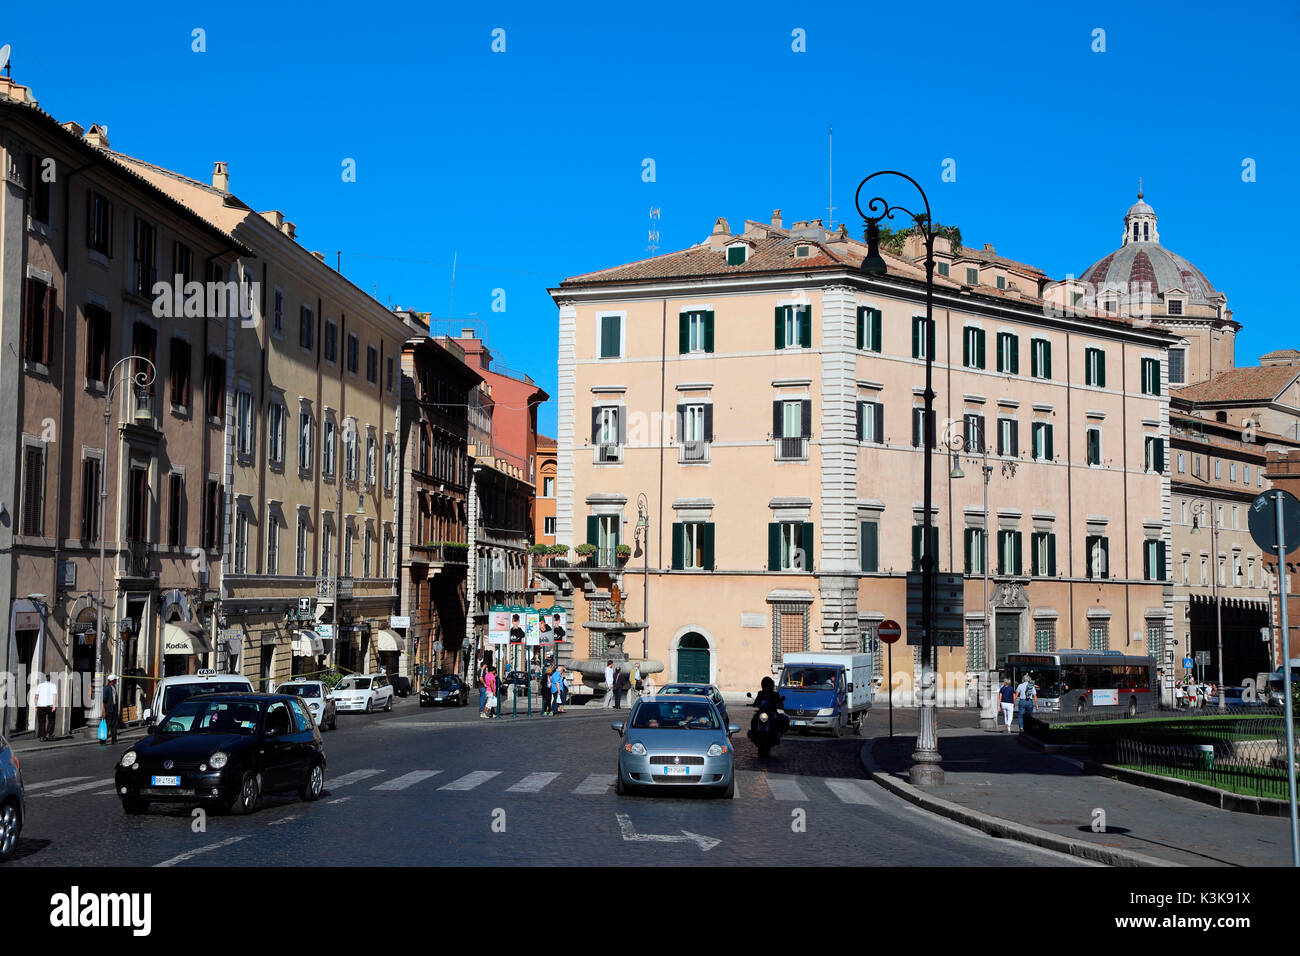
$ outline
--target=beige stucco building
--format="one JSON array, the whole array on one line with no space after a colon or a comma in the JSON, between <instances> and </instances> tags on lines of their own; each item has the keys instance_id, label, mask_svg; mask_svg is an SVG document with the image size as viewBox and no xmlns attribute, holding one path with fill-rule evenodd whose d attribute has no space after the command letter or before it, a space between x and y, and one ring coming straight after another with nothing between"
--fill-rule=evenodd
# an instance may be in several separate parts
<instances>
[{"instance_id":1,"label":"beige stucco building","mask_svg":"<svg viewBox=\"0 0 1300 956\"><path fill-rule=\"evenodd\" d=\"M784 227L778 212L770 223L748 221L739 233L719 219L708 241L690 249L565 280L552 291L560 321L556 533L558 543L598 547L590 567L550 575L573 605L575 656L600 658L605 646L578 625L608 615L609 584L619 584L630 621L647 606L648 631L628 641L629 653L665 662L665 679L708 679L733 692L752 688L791 649L879 650L874 632L882 620L906 621L905 575L920 560L924 432L921 407L927 347L934 349L934 541L940 571L964 574L966 646L941 650L939 664L950 701L967 700L968 673L982 669L985 651L982 554L991 562L991 625L998 659L1013 650L1074 646L1145 652L1166 637L1171 597L1166 582L1170 485L1162 454L1168 435L1167 352L1174 336L1149 324L1084 309L1034 267L939 240L932 338L924 330L924 275L914 242L877 279L860 273L865 246L812 220ZM640 492L649 506L648 571L638 557L625 570L614 546L632 542ZM989 449L989 513L985 516L979 457L962 456L963 478L951 478L950 446L963 440ZM915 658L902 643L895 648L893 681L907 697ZM1064 294L1072 309L1052 306Z\"/></svg>"}]
</instances>

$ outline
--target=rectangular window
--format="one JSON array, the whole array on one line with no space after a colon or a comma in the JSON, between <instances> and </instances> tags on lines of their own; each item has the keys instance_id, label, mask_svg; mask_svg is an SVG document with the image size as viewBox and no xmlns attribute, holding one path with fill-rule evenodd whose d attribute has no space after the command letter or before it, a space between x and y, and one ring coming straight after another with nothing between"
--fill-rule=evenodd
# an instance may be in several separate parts
<instances>
[{"instance_id":1,"label":"rectangular window","mask_svg":"<svg viewBox=\"0 0 1300 956\"><path fill-rule=\"evenodd\" d=\"M1099 387L1105 387L1105 352L1098 348L1085 348L1085 385Z\"/></svg>"},{"instance_id":2,"label":"rectangular window","mask_svg":"<svg viewBox=\"0 0 1300 956\"><path fill-rule=\"evenodd\" d=\"M337 362L337 324L329 319L324 320L323 345L324 360L332 365Z\"/></svg>"},{"instance_id":3,"label":"rectangular window","mask_svg":"<svg viewBox=\"0 0 1300 956\"><path fill-rule=\"evenodd\" d=\"M1179 453L1177 456L1177 469L1178 473L1182 474L1186 472L1186 457L1185 453Z\"/></svg>"},{"instance_id":4,"label":"rectangular window","mask_svg":"<svg viewBox=\"0 0 1300 956\"><path fill-rule=\"evenodd\" d=\"M925 556L926 551L935 556L936 568L939 554L939 529L935 524L930 527L930 539L928 549L923 548L922 543L924 535L924 526L916 523L912 528L912 571L922 570L922 560Z\"/></svg>"},{"instance_id":5,"label":"rectangular window","mask_svg":"<svg viewBox=\"0 0 1300 956\"><path fill-rule=\"evenodd\" d=\"M1008 332L999 332L997 336L997 371L1006 374L1019 374L1018 353L1018 336Z\"/></svg>"},{"instance_id":6,"label":"rectangular window","mask_svg":"<svg viewBox=\"0 0 1300 956\"><path fill-rule=\"evenodd\" d=\"M878 444L884 442L883 425L883 403L876 401L858 403L858 423L859 441Z\"/></svg>"},{"instance_id":7,"label":"rectangular window","mask_svg":"<svg viewBox=\"0 0 1300 956\"><path fill-rule=\"evenodd\" d=\"M983 329L971 327L965 327L963 335L963 363L964 367L981 369L985 368L985 334Z\"/></svg>"},{"instance_id":8,"label":"rectangular window","mask_svg":"<svg viewBox=\"0 0 1300 956\"><path fill-rule=\"evenodd\" d=\"M173 259L172 274L168 276L169 281L179 274L183 283L187 283L195 278L194 271L194 257L192 249L187 245L176 240L173 244Z\"/></svg>"},{"instance_id":9,"label":"rectangular window","mask_svg":"<svg viewBox=\"0 0 1300 956\"><path fill-rule=\"evenodd\" d=\"M1048 620L1036 620L1035 625L1035 652L1040 653L1054 653L1056 649L1055 622Z\"/></svg>"},{"instance_id":10,"label":"rectangular window","mask_svg":"<svg viewBox=\"0 0 1300 956\"><path fill-rule=\"evenodd\" d=\"M746 260L747 247L742 245L738 245L727 248L727 266L735 266L744 264Z\"/></svg>"},{"instance_id":11,"label":"rectangular window","mask_svg":"<svg viewBox=\"0 0 1300 956\"><path fill-rule=\"evenodd\" d=\"M860 306L857 310L857 349L878 353L882 352L882 312L878 309Z\"/></svg>"},{"instance_id":12,"label":"rectangular window","mask_svg":"<svg viewBox=\"0 0 1300 956\"><path fill-rule=\"evenodd\" d=\"M157 333L155 329L142 322L135 322L132 331L133 344L132 349L134 355L145 359L151 364L156 365L157 357ZM145 392L151 397L156 394L156 381L152 381L144 388Z\"/></svg>"},{"instance_id":13,"label":"rectangular window","mask_svg":"<svg viewBox=\"0 0 1300 956\"><path fill-rule=\"evenodd\" d=\"M210 479L205 483L204 496L204 512L203 547L207 550L216 550L220 547L223 519L223 500L221 494L221 487L218 481Z\"/></svg>"},{"instance_id":14,"label":"rectangular window","mask_svg":"<svg viewBox=\"0 0 1300 956\"><path fill-rule=\"evenodd\" d=\"M187 341L174 337L171 341L170 358L170 401L173 406L188 409L190 405L191 346Z\"/></svg>"},{"instance_id":15,"label":"rectangular window","mask_svg":"<svg viewBox=\"0 0 1300 956\"><path fill-rule=\"evenodd\" d=\"M99 541L101 461L98 457L85 457L82 466L82 490L81 539L88 542Z\"/></svg>"},{"instance_id":16,"label":"rectangular window","mask_svg":"<svg viewBox=\"0 0 1300 956\"><path fill-rule=\"evenodd\" d=\"M128 478L127 522L126 537L128 541L136 543L145 543L150 541L149 528L149 470L147 465L133 463L130 467Z\"/></svg>"},{"instance_id":17,"label":"rectangular window","mask_svg":"<svg viewBox=\"0 0 1300 956\"><path fill-rule=\"evenodd\" d=\"M1186 383L1186 360L1187 350L1183 348L1170 348L1169 353L1169 385L1182 385Z\"/></svg>"},{"instance_id":18,"label":"rectangular window","mask_svg":"<svg viewBox=\"0 0 1300 956\"><path fill-rule=\"evenodd\" d=\"M357 456L358 446L355 420L348 419L345 423L343 442L345 462L345 480L349 482L355 482L357 477Z\"/></svg>"},{"instance_id":19,"label":"rectangular window","mask_svg":"<svg viewBox=\"0 0 1300 956\"><path fill-rule=\"evenodd\" d=\"M679 314L679 350L680 354L699 353L710 353L714 351L713 342L714 312L710 311L693 311Z\"/></svg>"},{"instance_id":20,"label":"rectangular window","mask_svg":"<svg viewBox=\"0 0 1300 956\"><path fill-rule=\"evenodd\" d=\"M914 316L912 320L912 358L923 360L934 354L935 334L935 323L931 321L928 328L928 334L924 334L926 323L925 316Z\"/></svg>"},{"instance_id":21,"label":"rectangular window","mask_svg":"<svg viewBox=\"0 0 1300 956\"><path fill-rule=\"evenodd\" d=\"M613 315L604 315L600 317L600 331L599 354L601 358L618 358L622 356L621 330L622 318L619 314Z\"/></svg>"},{"instance_id":22,"label":"rectangular window","mask_svg":"<svg viewBox=\"0 0 1300 956\"><path fill-rule=\"evenodd\" d=\"M556 533L556 516L546 516L544 519L544 535L554 536Z\"/></svg>"},{"instance_id":23,"label":"rectangular window","mask_svg":"<svg viewBox=\"0 0 1300 956\"><path fill-rule=\"evenodd\" d=\"M1101 431L1099 427L1088 427L1086 431L1086 464L1098 467L1101 463Z\"/></svg>"},{"instance_id":24,"label":"rectangular window","mask_svg":"<svg viewBox=\"0 0 1300 956\"><path fill-rule=\"evenodd\" d=\"M393 492L394 482L396 471L396 449L391 436L385 435L384 486L386 492Z\"/></svg>"},{"instance_id":25,"label":"rectangular window","mask_svg":"<svg viewBox=\"0 0 1300 956\"><path fill-rule=\"evenodd\" d=\"M1049 379L1052 377L1051 370L1051 344L1048 340L1035 338L1031 340L1031 376L1037 378Z\"/></svg>"},{"instance_id":26,"label":"rectangular window","mask_svg":"<svg viewBox=\"0 0 1300 956\"><path fill-rule=\"evenodd\" d=\"M323 476L330 477L335 475L336 456L335 439L336 425L332 419L325 419L322 446L322 463L321 470Z\"/></svg>"},{"instance_id":27,"label":"rectangular window","mask_svg":"<svg viewBox=\"0 0 1300 956\"><path fill-rule=\"evenodd\" d=\"M950 275L950 264L945 262L940 262L936 263L937 273L946 277Z\"/></svg>"},{"instance_id":28,"label":"rectangular window","mask_svg":"<svg viewBox=\"0 0 1300 956\"><path fill-rule=\"evenodd\" d=\"M1215 480L1222 480L1222 459L1219 460L1214 460L1214 476Z\"/></svg>"},{"instance_id":29,"label":"rectangular window","mask_svg":"<svg viewBox=\"0 0 1300 956\"><path fill-rule=\"evenodd\" d=\"M135 224L134 260L135 268L135 281L134 290L137 295L152 298L152 290L157 279L156 256L156 228L151 224L137 217Z\"/></svg>"},{"instance_id":30,"label":"rectangular window","mask_svg":"<svg viewBox=\"0 0 1300 956\"><path fill-rule=\"evenodd\" d=\"M373 533L367 528L364 535L363 542L363 577L370 578L372 574Z\"/></svg>"},{"instance_id":31,"label":"rectangular window","mask_svg":"<svg viewBox=\"0 0 1300 956\"><path fill-rule=\"evenodd\" d=\"M107 382L108 370L109 343L111 332L111 314L97 305L88 305L85 310L86 318L86 334L87 338L85 376L87 380L103 384Z\"/></svg>"},{"instance_id":32,"label":"rectangular window","mask_svg":"<svg viewBox=\"0 0 1300 956\"><path fill-rule=\"evenodd\" d=\"M321 548L320 575L327 578L330 574L332 549L333 528L328 521L323 519L321 530Z\"/></svg>"},{"instance_id":33,"label":"rectangular window","mask_svg":"<svg viewBox=\"0 0 1300 956\"><path fill-rule=\"evenodd\" d=\"M985 448L985 419L983 415L972 413L966 413L963 418L963 433L967 452L982 453Z\"/></svg>"},{"instance_id":34,"label":"rectangular window","mask_svg":"<svg viewBox=\"0 0 1300 956\"><path fill-rule=\"evenodd\" d=\"M1043 422L1033 422L1031 426L1031 434L1033 445L1032 453L1035 460L1041 460L1050 461L1054 460L1053 437L1053 427L1051 423Z\"/></svg>"},{"instance_id":35,"label":"rectangular window","mask_svg":"<svg viewBox=\"0 0 1300 956\"><path fill-rule=\"evenodd\" d=\"M1157 396L1161 394L1161 380L1160 361L1156 359L1144 358L1141 363L1142 385L1142 393Z\"/></svg>"},{"instance_id":36,"label":"rectangular window","mask_svg":"<svg viewBox=\"0 0 1300 956\"><path fill-rule=\"evenodd\" d=\"M286 441L285 407L277 402L273 402L268 408L268 454L269 462L273 464L283 466L284 462L284 452Z\"/></svg>"},{"instance_id":37,"label":"rectangular window","mask_svg":"<svg viewBox=\"0 0 1300 956\"><path fill-rule=\"evenodd\" d=\"M1005 276L1000 275L996 277L996 287L1000 290L1004 290L1006 287L1006 280Z\"/></svg>"},{"instance_id":38,"label":"rectangular window","mask_svg":"<svg viewBox=\"0 0 1300 956\"><path fill-rule=\"evenodd\" d=\"M236 452L242 458L252 457L253 449L253 422L252 397L250 392L241 389L236 393Z\"/></svg>"},{"instance_id":39,"label":"rectangular window","mask_svg":"<svg viewBox=\"0 0 1300 956\"><path fill-rule=\"evenodd\" d=\"M965 573L971 575L982 575L984 571L986 536L985 528L966 528L964 532L964 549Z\"/></svg>"},{"instance_id":40,"label":"rectangular window","mask_svg":"<svg viewBox=\"0 0 1300 956\"><path fill-rule=\"evenodd\" d=\"M1144 543L1144 579L1152 581L1164 581L1166 577L1166 562L1164 542L1159 540L1149 540Z\"/></svg>"},{"instance_id":41,"label":"rectangular window","mask_svg":"<svg viewBox=\"0 0 1300 956\"><path fill-rule=\"evenodd\" d=\"M89 249L108 257L112 254L113 205L105 196L93 190L87 190L87 245Z\"/></svg>"},{"instance_id":42,"label":"rectangular window","mask_svg":"<svg viewBox=\"0 0 1300 956\"><path fill-rule=\"evenodd\" d=\"M674 568L685 570L712 570L711 548L712 534L712 524L700 522L687 522L674 524Z\"/></svg>"},{"instance_id":43,"label":"rectangular window","mask_svg":"<svg viewBox=\"0 0 1300 956\"><path fill-rule=\"evenodd\" d=\"M1090 579L1109 578L1108 539L1104 536L1088 535L1085 540L1086 577Z\"/></svg>"},{"instance_id":44,"label":"rectangular window","mask_svg":"<svg viewBox=\"0 0 1300 956\"><path fill-rule=\"evenodd\" d=\"M235 533L233 563L235 574L247 574L248 517L246 513L242 508L237 508L235 519Z\"/></svg>"},{"instance_id":45,"label":"rectangular window","mask_svg":"<svg viewBox=\"0 0 1300 956\"><path fill-rule=\"evenodd\" d=\"M1055 534L1048 532L1034 532L1032 538L1031 575L1038 577L1042 576L1055 577L1056 573Z\"/></svg>"},{"instance_id":46,"label":"rectangular window","mask_svg":"<svg viewBox=\"0 0 1300 956\"><path fill-rule=\"evenodd\" d=\"M345 529L344 542L344 552L342 570L342 576L347 577L353 577L354 540L356 536L354 528L349 527Z\"/></svg>"},{"instance_id":47,"label":"rectangular window","mask_svg":"<svg viewBox=\"0 0 1300 956\"><path fill-rule=\"evenodd\" d=\"M53 364L57 289L33 277L28 277L26 281L25 314L23 326L23 357L28 361L48 366Z\"/></svg>"},{"instance_id":48,"label":"rectangular window","mask_svg":"<svg viewBox=\"0 0 1300 956\"><path fill-rule=\"evenodd\" d=\"M544 477L543 482L543 497L552 498L555 496L555 478L551 477Z\"/></svg>"},{"instance_id":49,"label":"rectangular window","mask_svg":"<svg viewBox=\"0 0 1300 956\"><path fill-rule=\"evenodd\" d=\"M1001 530L998 534L998 549L999 559L998 574L1003 575L1020 575L1022 571L1022 552L1021 547L1022 537L1019 531Z\"/></svg>"},{"instance_id":50,"label":"rectangular window","mask_svg":"<svg viewBox=\"0 0 1300 956\"><path fill-rule=\"evenodd\" d=\"M23 446L23 497L22 520L23 534L30 536L43 536L44 530L45 464L45 444Z\"/></svg>"},{"instance_id":51,"label":"rectangular window","mask_svg":"<svg viewBox=\"0 0 1300 956\"><path fill-rule=\"evenodd\" d=\"M282 290L278 289L274 289L273 302L272 329L274 336L283 337L283 326L284 296Z\"/></svg>"},{"instance_id":52,"label":"rectangular window","mask_svg":"<svg viewBox=\"0 0 1300 956\"><path fill-rule=\"evenodd\" d=\"M1005 457L1018 457L1018 421L1010 418L998 418L998 455Z\"/></svg>"},{"instance_id":53,"label":"rectangular window","mask_svg":"<svg viewBox=\"0 0 1300 956\"><path fill-rule=\"evenodd\" d=\"M30 162L28 170L31 202L29 210L32 221L48 225L50 220L52 190L51 186L55 171L53 158L39 156L33 153L29 156ZM49 176L45 175L48 169Z\"/></svg>"},{"instance_id":54,"label":"rectangular window","mask_svg":"<svg viewBox=\"0 0 1300 956\"><path fill-rule=\"evenodd\" d=\"M388 578L392 576L391 572L394 557L393 538L391 527L385 524L384 535L384 540L382 560L383 567L382 576Z\"/></svg>"},{"instance_id":55,"label":"rectangular window","mask_svg":"<svg viewBox=\"0 0 1300 956\"><path fill-rule=\"evenodd\" d=\"M1183 314L1183 302L1179 299L1170 299L1168 303L1168 314L1171 316L1179 316Z\"/></svg>"},{"instance_id":56,"label":"rectangular window","mask_svg":"<svg viewBox=\"0 0 1300 956\"><path fill-rule=\"evenodd\" d=\"M390 356L386 358L386 392L391 393L393 389L394 363L394 359Z\"/></svg>"},{"instance_id":57,"label":"rectangular window","mask_svg":"<svg viewBox=\"0 0 1300 956\"><path fill-rule=\"evenodd\" d=\"M185 504L184 485L184 478L182 474L173 472L169 476L168 501L168 545L174 548L182 546L185 542L184 533Z\"/></svg>"},{"instance_id":58,"label":"rectangular window","mask_svg":"<svg viewBox=\"0 0 1300 956\"><path fill-rule=\"evenodd\" d=\"M1237 479L1237 462L1230 462L1229 467L1229 480L1235 482Z\"/></svg>"},{"instance_id":59,"label":"rectangular window","mask_svg":"<svg viewBox=\"0 0 1300 956\"><path fill-rule=\"evenodd\" d=\"M978 285L979 277L978 269L968 267L966 270L966 285Z\"/></svg>"},{"instance_id":60,"label":"rectangular window","mask_svg":"<svg viewBox=\"0 0 1300 956\"><path fill-rule=\"evenodd\" d=\"M206 363L205 382L207 403L206 412L210 419L224 420L225 414L225 395L226 381L225 362L223 358L214 354L209 354Z\"/></svg>"},{"instance_id":61,"label":"rectangular window","mask_svg":"<svg viewBox=\"0 0 1300 956\"><path fill-rule=\"evenodd\" d=\"M620 444L620 408L616 406L603 406L598 408L597 434L596 443L603 446L616 446Z\"/></svg>"},{"instance_id":62,"label":"rectangular window","mask_svg":"<svg viewBox=\"0 0 1300 956\"><path fill-rule=\"evenodd\" d=\"M297 521L296 551L295 558L295 571L298 576L305 576L307 572L308 533L306 519L300 512Z\"/></svg>"},{"instance_id":63,"label":"rectangular window","mask_svg":"<svg viewBox=\"0 0 1300 956\"><path fill-rule=\"evenodd\" d=\"M309 411L303 408L300 412L298 439L298 469L309 471L312 465L311 441L313 428L313 420Z\"/></svg>"},{"instance_id":64,"label":"rectangular window","mask_svg":"<svg viewBox=\"0 0 1300 956\"><path fill-rule=\"evenodd\" d=\"M922 443L923 419L924 421L924 437L926 447L933 449L935 445L935 413L932 409L927 419L924 407L913 407L912 414L912 447L917 448L921 447Z\"/></svg>"},{"instance_id":65,"label":"rectangular window","mask_svg":"<svg viewBox=\"0 0 1300 956\"><path fill-rule=\"evenodd\" d=\"M279 517L270 513L267 524L267 551L266 574L278 574L278 562L280 527Z\"/></svg>"},{"instance_id":66,"label":"rectangular window","mask_svg":"<svg viewBox=\"0 0 1300 956\"><path fill-rule=\"evenodd\" d=\"M812 571L813 526L809 522L776 522L769 524L769 570L794 571Z\"/></svg>"},{"instance_id":67,"label":"rectangular window","mask_svg":"<svg viewBox=\"0 0 1300 956\"><path fill-rule=\"evenodd\" d=\"M1092 621L1089 626L1089 646L1090 650L1109 650L1109 629L1108 622L1104 622Z\"/></svg>"},{"instance_id":68,"label":"rectangular window","mask_svg":"<svg viewBox=\"0 0 1300 956\"><path fill-rule=\"evenodd\" d=\"M875 573L879 571L879 526L877 521L865 521L861 523L860 534L861 570L865 573Z\"/></svg>"},{"instance_id":69,"label":"rectangular window","mask_svg":"<svg viewBox=\"0 0 1300 956\"><path fill-rule=\"evenodd\" d=\"M378 451L376 439L373 435L367 435L365 471L365 480L367 486L373 487L376 481L377 459L377 453Z\"/></svg>"},{"instance_id":70,"label":"rectangular window","mask_svg":"<svg viewBox=\"0 0 1300 956\"><path fill-rule=\"evenodd\" d=\"M359 370L359 340L356 335L350 334L347 337L347 351L346 355L347 369L350 374L357 374Z\"/></svg>"},{"instance_id":71,"label":"rectangular window","mask_svg":"<svg viewBox=\"0 0 1300 956\"><path fill-rule=\"evenodd\" d=\"M1165 465L1164 444L1163 438L1147 436L1144 440L1144 464L1145 470L1163 474Z\"/></svg>"},{"instance_id":72,"label":"rectangular window","mask_svg":"<svg viewBox=\"0 0 1300 956\"><path fill-rule=\"evenodd\" d=\"M310 352L314 347L314 318L312 309L305 304L300 307L300 347Z\"/></svg>"},{"instance_id":73,"label":"rectangular window","mask_svg":"<svg viewBox=\"0 0 1300 956\"><path fill-rule=\"evenodd\" d=\"M379 355L378 350L372 346L367 346L367 382L378 385Z\"/></svg>"},{"instance_id":74,"label":"rectangular window","mask_svg":"<svg viewBox=\"0 0 1300 956\"><path fill-rule=\"evenodd\" d=\"M775 307L775 349L782 349L799 347L811 348L811 305L786 305Z\"/></svg>"}]
</instances>

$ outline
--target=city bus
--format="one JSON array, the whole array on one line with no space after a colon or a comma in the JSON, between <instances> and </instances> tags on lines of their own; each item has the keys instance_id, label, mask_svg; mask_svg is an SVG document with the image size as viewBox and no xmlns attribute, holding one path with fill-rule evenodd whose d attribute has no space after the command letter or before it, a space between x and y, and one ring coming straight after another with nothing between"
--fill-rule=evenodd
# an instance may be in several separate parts
<instances>
[{"instance_id":1,"label":"city bus","mask_svg":"<svg viewBox=\"0 0 1300 956\"><path fill-rule=\"evenodd\" d=\"M1005 670L1016 687L1027 675L1034 682L1039 710L1081 714L1095 710L1120 712L1131 716L1160 707L1160 691L1156 662L1153 657L1128 655L1112 650L1061 650L1050 653L1009 653L1005 660Z\"/></svg>"}]
</instances>

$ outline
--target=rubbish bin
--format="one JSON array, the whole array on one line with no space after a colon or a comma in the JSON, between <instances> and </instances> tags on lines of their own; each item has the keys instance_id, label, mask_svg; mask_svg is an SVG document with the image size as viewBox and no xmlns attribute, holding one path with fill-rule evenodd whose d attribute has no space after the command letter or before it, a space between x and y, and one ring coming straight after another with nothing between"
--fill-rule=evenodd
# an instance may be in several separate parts
<instances>
[{"instance_id":1,"label":"rubbish bin","mask_svg":"<svg viewBox=\"0 0 1300 956\"><path fill-rule=\"evenodd\" d=\"M1213 745L1207 744L1197 745L1201 755L1201 765L1203 769L1212 771L1214 766L1214 749Z\"/></svg>"}]
</instances>

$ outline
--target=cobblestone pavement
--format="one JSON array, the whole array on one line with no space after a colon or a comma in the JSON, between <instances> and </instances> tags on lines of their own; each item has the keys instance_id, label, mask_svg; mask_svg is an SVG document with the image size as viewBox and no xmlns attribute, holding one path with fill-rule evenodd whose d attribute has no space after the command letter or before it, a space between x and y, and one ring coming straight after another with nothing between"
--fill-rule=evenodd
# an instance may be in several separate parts
<instances>
[{"instance_id":1,"label":"cobblestone pavement","mask_svg":"<svg viewBox=\"0 0 1300 956\"><path fill-rule=\"evenodd\" d=\"M110 749L95 745L23 755L23 774L29 790L29 820L12 865L260 866L281 864L406 865L520 864L528 865L635 864L1073 865L1077 862L1051 852L1008 844L915 808L864 779L857 757L863 738L788 737L761 763L743 732L735 736L738 788L733 801L692 794L617 797L612 790L618 739L608 725L628 713L573 706L562 717L479 720L474 709L424 710L405 699L389 714L339 716L339 730L323 735L329 764L325 792L319 803L301 803L295 795L269 797L246 818L209 813L198 833L191 808L155 808L142 817L126 817L111 790L112 765L126 746ZM751 709L733 705L732 721L747 727Z\"/></svg>"}]
</instances>

